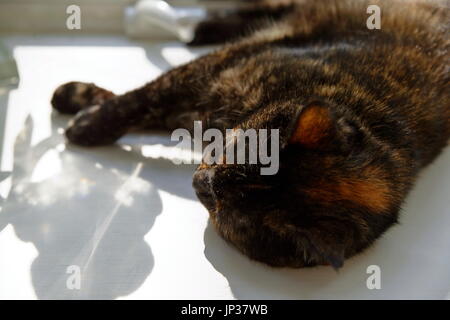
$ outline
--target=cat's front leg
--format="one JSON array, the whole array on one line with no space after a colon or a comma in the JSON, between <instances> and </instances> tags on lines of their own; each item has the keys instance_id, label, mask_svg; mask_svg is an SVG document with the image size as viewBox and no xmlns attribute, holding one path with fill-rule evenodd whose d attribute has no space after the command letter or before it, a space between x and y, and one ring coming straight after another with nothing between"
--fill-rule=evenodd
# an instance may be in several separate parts
<instances>
[{"instance_id":1,"label":"cat's front leg","mask_svg":"<svg viewBox=\"0 0 450 320\"><path fill-rule=\"evenodd\" d=\"M138 93L133 91L121 96L116 96L100 105L94 105L79 111L73 119L69 123L65 133L69 141L79 145L92 146L112 144L122 136L133 128L138 127L148 114L148 109L146 104L139 97Z\"/></svg>"},{"instance_id":2,"label":"cat's front leg","mask_svg":"<svg viewBox=\"0 0 450 320\"><path fill-rule=\"evenodd\" d=\"M208 123L207 115L213 115L220 105L205 103L211 85L220 73L234 65L243 59L265 50L270 46L270 41L264 40L247 43L237 43L202 57L190 63L171 70L143 87L120 96L114 96L100 104L84 108L85 106L94 103L83 98L87 95L70 94L74 89L67 85L55 93L53 106L58 110L72 113L82 108L71 122L66 132L67 139L76 144L91 146L109 144L113 143L130 130L138 128L172 130L179 128L190 128L194 120L204 120ZM84 89L79 92L90 92L83 84ZM96 87L97 92L105 92Z\"/></svg>"}]
</instances>

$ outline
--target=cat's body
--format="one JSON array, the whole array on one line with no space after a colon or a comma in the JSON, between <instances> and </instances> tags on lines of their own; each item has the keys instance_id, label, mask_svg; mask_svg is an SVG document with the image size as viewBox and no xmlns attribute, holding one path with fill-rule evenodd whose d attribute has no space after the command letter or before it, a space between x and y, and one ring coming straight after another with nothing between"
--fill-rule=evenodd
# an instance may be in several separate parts
<instances>
[{"instance_id":1,"label":"cat's body","mask_svg":"<svg viewBox=\"0 0 450 320\"><path fill-rule=\"evenodd\" d=\"M222 236L251 258L276 266L300 267L318 264L329 264L340 267L344 258L349 257L367 247L397 220L400 207L420 170L436 158L450 138L449 29L449 9L431 4L406 2L324 1L256 1L256 22L251 20L252 8L240 20L241 14L231 13L229 18L212 19L200 25L194 43L228 40L236 34L223 32L220 39L208 36L207 29L224 28L228 22L238 30L247 30L249 25L262 25L261 18L273 20L249 35L186 65L173 69L140 89L118 96L89 84L70 83L57 90L53 99L54 107L63 112L73 113L90 106L78 114L66 132L69 141L83 145L98 145L112 143L133 128L167 129L192 128L194 120L202 120L205 128L280 128L280 169L277 175L270 177L260 176L256 165L201 165L194 177L194 186L200 199L209 210L213 223ZM366 8L372 4L378 4L382 11L381 30L368 30Z\"/></svg>"}]
</instances>

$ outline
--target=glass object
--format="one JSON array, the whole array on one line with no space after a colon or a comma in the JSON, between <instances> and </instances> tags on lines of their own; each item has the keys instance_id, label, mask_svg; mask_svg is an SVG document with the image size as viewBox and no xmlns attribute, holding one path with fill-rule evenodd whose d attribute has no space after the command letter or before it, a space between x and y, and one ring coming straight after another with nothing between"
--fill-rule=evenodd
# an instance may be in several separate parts
<instances>
[{"instance_id":1,"label":"glass object","mask_svg":"<svg viewBox=\"0 0 450 320\"><path fill-rule=\"evenodd\" d=\"M7 90L10 90L17 87L19 83L19 77L18 72L17 65L12 55L8 49L7 49L0 40L0 92L3 92Z\"/></svg>"}]
</instances>

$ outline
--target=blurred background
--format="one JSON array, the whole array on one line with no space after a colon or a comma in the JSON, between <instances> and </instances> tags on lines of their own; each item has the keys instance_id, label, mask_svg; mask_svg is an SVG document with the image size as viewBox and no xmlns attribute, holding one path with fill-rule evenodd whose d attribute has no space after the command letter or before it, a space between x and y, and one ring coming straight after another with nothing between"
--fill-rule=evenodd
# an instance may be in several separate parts
<instances>
[{"instance_id":1,"label":"blurred background","mask_svg":"<svg viewBox=\"0 0 450 320\"><path fill-rule=\"evenodd\" d=\"M66 10L70 5L77 5L82 8L83 22L81 32L85 34L99 33L112 34L124 34L135 37L167 39L177 37L178 33L170 32L183 25L186 26L204 17L206 10L218 11L244 5L252 2L252 0L169 0L165 1L157 0L80 0L73 1L69 0L41 0L37 1L27 0L0 0L0 31L17 33L26 32L63 33L67 31L66 24L67 17Z\"/></svg>"}]
</instances>

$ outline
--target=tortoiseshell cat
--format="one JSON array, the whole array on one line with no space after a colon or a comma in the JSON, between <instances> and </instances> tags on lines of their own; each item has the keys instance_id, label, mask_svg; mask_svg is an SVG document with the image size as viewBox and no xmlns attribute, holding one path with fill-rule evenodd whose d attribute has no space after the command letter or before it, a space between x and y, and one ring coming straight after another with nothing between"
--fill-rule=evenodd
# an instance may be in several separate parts
<instances>
[{"instance_id":1,"label":"tortoiseshell cat","mask_svg":"<svg viewBox=\"0 0 450 320\"><path fill-rule=\"evenodd\" d=\"M68 140L79 145L93 146L113 143L133 128L165 129L192 128L194 120L203 120L203 128L280 129L280 170L275 176L261 176L258 165L201 165L196 171L193 184L199 198L209 211L213 224L221 236L250 258L275 266L302 267L324 264L339 268L344 260L367 247L397 221L400 207L420 170L434 160L450 139L449 24L449 8L437 3L381 1L252 1L253 7L211 18L198 26L193 44L233 41L217 51L168 72L141 88L119 96L90 84L72 82L57 89L51 103L60 112L77 114L65 132ZM369 30L366 25L367 7L375 3L381 7L381 30Z\"/></svg>"}]
</instances>

